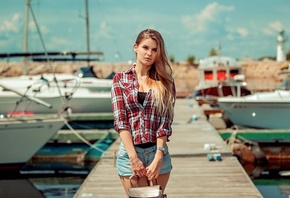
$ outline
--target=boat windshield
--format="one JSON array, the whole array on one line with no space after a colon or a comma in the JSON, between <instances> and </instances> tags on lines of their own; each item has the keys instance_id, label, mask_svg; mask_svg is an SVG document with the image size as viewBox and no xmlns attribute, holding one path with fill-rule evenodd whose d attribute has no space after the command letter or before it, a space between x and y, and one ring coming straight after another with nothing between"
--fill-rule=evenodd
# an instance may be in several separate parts
<instances>
[{"instance_id":1,"label":"boat windshield","mask_svg":"<svg viewBox=\"0 0 290 198\"><path fill-rule=\"evenodd\" d=\"M88 78L92 77L94 78L98 78L93 71L93 67L91 66L86 66L84 67L80 67L74 74L74 75L79 77L82 78Z\"/></svg>"}]
</instances>

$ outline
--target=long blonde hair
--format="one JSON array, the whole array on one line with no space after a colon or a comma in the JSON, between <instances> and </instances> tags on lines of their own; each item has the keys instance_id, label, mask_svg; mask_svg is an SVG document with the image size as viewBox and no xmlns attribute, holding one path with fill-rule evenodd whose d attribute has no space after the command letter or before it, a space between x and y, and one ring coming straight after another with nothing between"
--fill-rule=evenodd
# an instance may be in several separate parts
<instances>
[{"instance_id":1,"label":"long blonde hair","mask_svg":"<svg viewBox=\"0 0 290 198\"><path fill-rule=\"evenodd\" d=\"M164 41L161 35L158 31L151 29L147 29L140 32L135 42L137 46L145 39L149 38L155 40L157 44L157 52L156 59L154 63L151 67L148 73L149 78L146 79L146 84L152 89L153 93L153 97L157 107L158 111L161 115L166 115L173 116L173 107L175 96L173 93L173 87L172 69L170 65L166 54Z\"/></svg>"}]
</instances>

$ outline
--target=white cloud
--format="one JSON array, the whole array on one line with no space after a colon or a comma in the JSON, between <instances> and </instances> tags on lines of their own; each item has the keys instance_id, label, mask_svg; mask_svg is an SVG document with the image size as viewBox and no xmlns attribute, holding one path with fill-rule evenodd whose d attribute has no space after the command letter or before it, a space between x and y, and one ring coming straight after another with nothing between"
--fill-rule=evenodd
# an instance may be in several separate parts
<instances>
[{"instance_id":1,"label":"white cloud","mask_svg":"<svg viewBox=\"0 0 290 198\"><path fill-rule=\"evenodd\" d=\"M249 31L245 28L240 27L238 28L229 28L227 29L227 33L225 37L227 40L232 41L239 37L247 37L249 35Z\"/></svg>"},{"instance_id":2,"label":"white cloud","mask_svg":"<svg viewBox=\"0 0 290 198\"><path fill-rule=\"evenodd\" d=\"M270 23L269 26L269 27L278 31L281 31L283 28L283 26L281 22L277 21L277 22Z\"/></svg>"},{"instance_id":3,"label":"white cloud","mask_svg":"<svg viewBox=\"0 0 290 198\"><path fill-rule=\"evenodd\" d=\"M248 36L249 33L247 29L243 28L238 28L237 31L242 37L244 37Z\"/></svg>"},{"instance_id":4,"label":"white cloud","mask_svg":"<svg viewBox=\"0 0 290 198\"><path fill-rule=\"evenodd\" d=\"M100 23L100 25L98 33L94 35L96 36L93 36L97 38L97 39L100 38L104 37L105 38L110 38L112 37L111 33L111 29L105 21L104 21Z\"/></svg>"},{"instance_id":5,"label":"white cloud","mask_svg":"<svg viewBox=\"0 0 290 198\"><path fill-rule=\"evenodd\" d=\"M51 39L52 42L57 44L60 45L65 45L70 44L70 41L66 39L63 38L53 37Z\"/></svg>"},{"instance_id":6,"label":"white cloud","mask_svg":"<svg viewBox=\"0 0 290 198\"><path fill-rule=\"evenodd\" d=\"M218 3L214 2L210 4L209 4L199 13L192 16L183 16L181 20L185 27L187 27L191 32L192 33L204 32L208 30L212 23L213 24L222 24L220 23L226 20L230 20L228 18L223 16L223 13L232 11L235 8L232 6L227 6L219 5Z\"/></svg>"},{"instance_id":7,"label":"white cloud","mask_svg":"<svg viewBox=\"0 0 290 198\"><path fill-rule=\"evenodd\" d=\"M14 14L11 20L4 20L0 26L0 31L3 32L17 32L19 28L18 26L20 18L20 17L19 13L15 13L17 14Z\"/></svg>"},{"instance_id":8,"label":"white cloud","mask_svg":"<svg viewBox=\"0 0 290 198\"><path fill-rule=\"evenodd\" d=\"M228 34L227 36L226 34L226 39L230 41L233 41L234 40L234 36L232 34Z\"/></svg>"},{"instance_id":9,"label":"white cloud","mask_svg":"<svg viewBox=\"0 0 290 198\"><path fill-rule=\"evenodd\" d=\"M69 40L71 39L63 38L62 38L54 36L55 37L50 38L50 42L47 42L46 44L46 48L50 50L61 49L68 48L69 45L73 43Z\"/></svg>"},{"instance_id":10,"label":"white cloud","mask_svg":"<svg viewBox=\"0 0 290 198\"><path fill-rule=\"evenodd\" d=\"M271 23L268 25L269 26L265 28L261 31L267 35L271 35L269 36L275 35L282 30L284 30L284 28L283 24L279 21L276 21Z\"/></svg>"},{"instance_id":11,"label":"white cloud","mask_svg":"<svg viewBox=\"0 0 290 198\"><path fill-rule=\"evenodd\" d=\"M29 21L28 27L30 32L37 32L36 26L34 22L35 21L31 21L30 23ZM47 34L49 31L47 27L43 25L39 26L39 23L38 25L40 29L41 34Z\"/></svg>"}]
</instances>

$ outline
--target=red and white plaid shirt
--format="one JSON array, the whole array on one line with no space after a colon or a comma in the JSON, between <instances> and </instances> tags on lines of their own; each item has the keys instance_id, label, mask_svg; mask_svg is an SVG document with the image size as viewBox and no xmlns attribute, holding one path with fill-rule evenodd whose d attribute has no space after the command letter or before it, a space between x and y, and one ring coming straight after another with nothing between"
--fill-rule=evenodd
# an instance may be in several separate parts
<instances>
[{"instance_id":1,"label":"red and white plaid shirt","mask_svg":"<svg viewBox=\"0 0 290 198\"><path fill-rule=\"evenodd\" d=\"M131 131L133 137L133 141L134 145L142 144L150 142L156 142L156 138L159 137L165 136L169 137L172 133L171 125L173 121L173 117L166 116L162 116L157 113L156 107L152 98L152 89L146 95L143 105L138 102L138 89L139 85L134 71L135 69L135 64L131 68L126 71L118 73L114 76L113 80L113 84L111 92L112 106L114 117L114 128L118 133L121 129ZM173 92L175 98L176 96L175 85L173 81Z\"/></svg>"}]
</instances>

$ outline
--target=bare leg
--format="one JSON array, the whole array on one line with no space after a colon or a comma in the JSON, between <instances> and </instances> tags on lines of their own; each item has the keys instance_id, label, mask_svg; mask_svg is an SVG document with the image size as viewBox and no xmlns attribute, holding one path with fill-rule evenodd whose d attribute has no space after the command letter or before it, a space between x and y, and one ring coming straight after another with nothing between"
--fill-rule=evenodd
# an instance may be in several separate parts
<instances>
[{"instance_id":1,"label":"bare leg","mask_svg":"<svg viewBox=\"0 0 290 198\"><path fill-rule=\"evenodd\" d=\"M159 186L160 184L163 192L164 193L166 186L169 180L170 174L170 172L160 175L159 176L157 179Z\"/></svg>"},{"instance_id":2,"label":"bare leg","mask_svg":"<svg viewBox=\"0 0 290 198\"><path fill-rule=\"evenodd\" d=\"M120 180L122 184L127 195L128 198L128 190L130 187L130 182L129 178L131 177L128 176L120 176ZM134 177L131 181L132 181L132 183L136 185L136 180ZM132 180L134 179L135 181Z\"/></svg>"}]
</instances>

